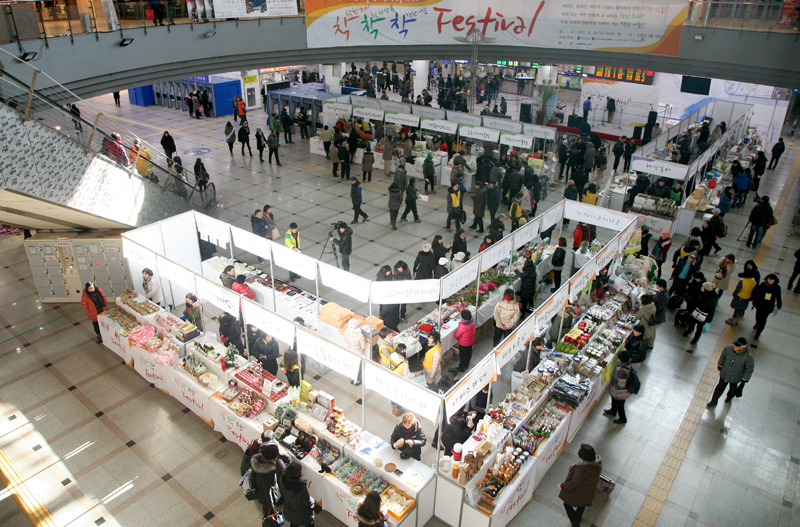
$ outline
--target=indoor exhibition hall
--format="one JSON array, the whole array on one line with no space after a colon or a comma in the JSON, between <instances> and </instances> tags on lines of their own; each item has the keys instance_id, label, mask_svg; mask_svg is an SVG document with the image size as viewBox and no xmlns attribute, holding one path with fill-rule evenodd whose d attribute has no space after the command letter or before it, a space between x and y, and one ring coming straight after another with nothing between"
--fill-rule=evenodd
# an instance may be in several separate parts
<instances>
[{"instance_id":1,"label":"indoor exhibition hall","mask_svg":"<svg viewBox=\"0 0 800 527\"><path fill-rule=\"evenodd\" d=\"M0 399L0 524L4 527L525 527L799 527L800 510L800 144L794 141L800 113L800 2L793 0L402 1L284 0L25 0L0 3Z\"/></svg>"}]
</instances>

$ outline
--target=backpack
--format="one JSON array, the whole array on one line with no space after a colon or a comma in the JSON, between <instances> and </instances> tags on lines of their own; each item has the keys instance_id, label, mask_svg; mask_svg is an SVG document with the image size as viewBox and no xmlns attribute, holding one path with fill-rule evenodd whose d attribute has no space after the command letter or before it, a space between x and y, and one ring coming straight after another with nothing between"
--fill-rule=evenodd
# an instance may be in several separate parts
<instances>
[{"instance_id":1,"label":"backpack","mask_svg":"<svg viewBox=\"0 0 800 527\"><path fill-rule=\"evenodd\" d=\"M639 377L635 370L629 369L628 376L626 386L627 391L631 394L638 394L640 390L641 386L641 382Z\"/></svg>"},{"instance_id":2,"label":"backpack","mask_svg":"<svg viewBox=\"0 0 800 527\"><path fill-rule=\"evenodd\" d=\"M258 498L258 490L255 481L255 475L251 467L245 473L241 478L238 485L244 495L249 502Z\"/></svg>"}]
</instances>

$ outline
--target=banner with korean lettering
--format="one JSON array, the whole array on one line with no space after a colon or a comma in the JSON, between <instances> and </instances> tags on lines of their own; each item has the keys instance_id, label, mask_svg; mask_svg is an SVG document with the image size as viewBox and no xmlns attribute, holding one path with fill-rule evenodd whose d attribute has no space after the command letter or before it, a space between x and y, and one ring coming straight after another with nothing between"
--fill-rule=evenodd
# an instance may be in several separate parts
<instances>
[{"instance_id":1,"label":"banner with korean lettering","mask_svg":"<svg viewBox=\"0 0 800 527\"><path fill-rule=\"evenodd\" d=\"M484 272L499 262L506 258L510 258L512 250L513 240L513 236L506 236L504 239L485 249L483 253L481 253L481 272Z\"/></svg>"},{"instance_id":2,"label":"banner with korean lettering","mask_svg":"<svg viewBox=\"0 0 800 527\"><path fill-rule=\"evenodd\" d=\"M561 201L546 211L542 216L542 220L540 228L542 232L546 231L563 219L564 209L564 200Z\"/></svg>"},{"instance_id":3,"label":"banner with korean lettering","mask_svg":"<svg viewBox=\"0 0 800 527\"><path fill-rule=\"evenodd\" d=\"M388 123L393 123L402 126L416 127L420 125L419 124L420 116L416 115L386 111L385 116L385 121Z\"/></svg>"},{"instance_id":4,"label":"banner with korean lettering","mask_svg":"<svg viewBox=\"0 0 800 527\"><path fill-rule=\"evenodd\" d=\"M500 144L511 146L515 149L531 149L533 144L533 137L520 134L510 133L501 133L500 140Z\"/></svg>"},{"instance_id":5,"label":"banner with korean lettering","mask_svg":"<svg viewBox=\"0 0 800 527\"><path fill-rule=\"evenodd\" d=\"M361 358L357 355L318 336L304 328L297 328L297 349L300 354L306 355L337 372L347 377L352 380L356 380L358 375L361 363Z\"/></svg>"},{"instance_id":6,"label":"banner with korean lettering","mask_svg":"<svg viewBox=\"0 0 800 527\"><path fill-rule=\"evenodd\" d=\"M618 232L624 230L636 217L632 215L606 208L567 199L564 203L564 218L597 226L613 230Z\"/></svg>"},{"instance_id":7,"label":"banner with korean lettering","mask_svg":"<svg viewBox=\"0 0 800 527\"><path fill-rule=\"evenodd\" d=\"M195 274L179 265L157 254L156 259L158 263L159 274L162 279L165 278L189 292L194 292L195 288Z\"/></svg>"},{"instance_id":8,"label":"banner with korean lettering","mask_svg":"<svg viewBox=\"0 0 800 527\"><path fill-rule=\"evenodd\" d=\"M478 279L480 258L475 257L442 278L442 298L446 299Z\"/></svg>"},{"instance_id":9,"label":"banner with korean lettering","mask_svg":"<svg viewBox=\"0 0 800 527\"><path fill-rule=\"evenodd\" d=\"M287 320L268 310L264 307L248 299L242 298L242 309L245 322L253 325L282 342L290 346L294 344L295 332L295 325Z\"/></svg>"},{"instance_id":10,"label":"banner with korean lettering","mask_svg":"<svg viewBox=\"0 0 800 527\"><path fill-rule=\"evenodd\" d=\"M548 140L555 140L557 130L554 128L546 126L523 123L523 134L531 136L535 138L543 139Z\"/></svg>"},{"instance_id":11,"label":"banner with korean lettering","mask_svg":"<svg viewBox=\"0 0 800 527\"><path fill-rule=\"evenodd\" d=\"M210 4L213 8L213 16L217 18L235 18L270 17L291 16L298 15L298 8L296 0L226 0L221 2L217 0L216 4ZM200 18L212 18L211 14L209 16ZM206 0L206 6L210 3Z\"/></svg>"},{"instance_id":12,"label":"banner with korean lettering","mask_svg":"<svg viewBox=\"0 0 800 527\"><path fill-rule=\"evenodd\" d=\"M230 230L228 224L206 215L195 212L195 219L198 232L201 238L217 245L227 249L230 237Z\"/></svg>"},{"instance_id":13,"label":"banner with korean lettering","mask_svg":"<svg viewBox=\"0 0 800 527\"><path fill-rule=\"evenodd\" d=\"M278 243L270 242L275 265L284 269L290 270L310 280L316 280L317 260Z\"/></svg>"},{"instance_id":14,"label":"banner with korean lettering","mask_svg":"<svg viewBox=\"0 0 800 527\"><path fill-rule=\"evenodd\" d=\"M402 407L435 423L439 420L441 404L441 398L425 387L417 384L410 380L406 379L382 366L368 361L365 367L364 381L366 388L376 392Z\"/></svg>"},{"instance_id":15,"label":"banner with korean lettering","mask_svg":"<svg viewBox=\"0 0 800 527\"><path fill-rule=\"evenodd\" d=\"M456 134L458 127L458 123L437 119L421 117L421 129L450 134Z\"/></svg>"},{"instance_id":16,"label":"banner with korean lettering","mask_svg":"<svg viewBox=\"0 0 800 527\"><path fill-rule=\"evenodd\" d=\"M516 134L522 133L522 123L505 119L487 116L483 116L483 126L489 128L511 133Z\"/></svg>"},{"instance_id":17,"label":"banner with korean lettering","mask_svg":"<svg viewBox=\"0 0 800 527\"><path fill-rule=\"evenodd\" d=\"M605 268L618 254L619 240L618 236L616 236L598 252L596 259L598 270Z\"/></svg>"},{"instance_id":18,"label":"banner with korean lettering","mask_svg":"<svg viewBox=\"0 0 800 527\"><path fill-rule=\"evenodd\" d=\"M514 238L513 247L515 250L535 239L538 235L542 219L538 218L523 225L516 230L513 237Z\"/></svg>"},{"instance_id":19,"label":"banner with korean lettering","mask_svg":"<svg viewBox=\"0 0 800 527\"><path fill-rule=\"evenodd\" d=\"M450 121L461 124L475 126L481 126L482 122L482 119L480 115L477 115L460 112L453 110L447 110L447 120Z\"/></svg>"},{"instance_id":20,"label":"banner with korean lettering","mask_svg":"<svg viewBox=\"0 0 800 527\"><path fill-rule=\"evenodd\" d=\"M401 103L393 101L385 100L379 100L380 107L387 112L401 113L410 114L412 113L412 105L408 103Z\"/></svg>"},{"instance_id":21,"label":"banner with korean lettering","mask_svg":"<svg viewBox=\"0 0 800 527\"><path fill-rule=\"evenodd\" d=\"M569 285L568 283L562 285L560 289L553 294L547 301L536 309L536 326L537 332L544 324L549 324L551 320L567 302Z\"/></svg>"},{"instance_id":22,"label":"banner with korean lettering","mask_svg":"<svg viewBox=\"0 0 800 527\"><path fill-rule=\"evenodd\" d=\"M422 118L427 118L437 120L446 120L446 112L444 109L434 108L426 106L416 105L416 104L412 106L412 112L414 115L418 115ZM456 133L454 132L448 132L451 133Z\"/></svg>"},{"instance_id":23,"label":"banner with korean lettering","mask_svg":"<svg viewBox=\"0 0 800 527\"><path fill-rule=\"evenodd\" d=\"M385 281L371 283L372 297L373 304L401 304L430 302L434 301L438 302L440 293L440 280L429 279L425 280Z\"/></svg>"},{"instance_id":24,"label":"banner with korean lettering","mask_svg":"<svg viewBox=\"0 0 800 527\"><path fill-rule=\"evenodd\" d=\"M619 234L619 249L620 253L624 253L628 250L628 246L631 239L637 227L636 222L632 222L624 231Z\"/></svg>"},{"instance_id":25,"label":"banner with korean lettering","mask_svg":"<svg viewBox=\"0 0 800 527\"><path fill-rule=\"evenodd\" d=\"M353 116L356 118L379 121L383 121L384 117L384 110L369 107L357 106L353 106Z\"/></svg>"},{"instance_id":26,"label":"banner with korean lettering","mask_svg":"<svg viewBox=\"0 0 800 527\"><path fill-rule=\"evenodd\" d=\"M460 408L466 404L485 386L490 382L496 380L496 360L495 355L490 353L482 360L445 396L446 408L446 412L448 419Z\"/></svg>"},{"instance_id":27,"label":"banner with korean lettering","mask_svg":"<svg viewBox=\"0 0 800 527\"><path fill-rule=\"evenodd\" d=\"M529 340L533 338L535 327L535 321L536 317L535 314L530 316L519 326L515 332L495 350L497 374L499 375L503 366L513 359L514 359L517 353L522 351Z\"/></svg>"},{"instance_id":28,"label":"banner with korean lettering","mask_svg":"<svg viewBox=\"0 0 800 527\"><path fill-rule=\"evenodd\" d=\"M455 39L467 37L471 30L477 29L495 46L521 46L575 50L596 50L677 56L683 24L688 10L688 0L655 0L651 2L636 0L618 0L577 5L568 0L496 0L489 4L480 0L372 0L368 3L354 0L306 0L307 45L311 48L324 48L346 46L387 46L453 44Z\"/></svg>"},{"instance_id":29,"label":"banner with korean lettering","mask_svg":"<svg viewBox=\"0 0 800 527\"><path fill-rule=\"evenodd\" d=\"M271 259L271 254L269 242L266 238L257 235L234 226L230 226L234 245L238 248L246 251L263 259L267 260Z\"/></svg>"},{"instance_id":30,"label":"banner with korean lettering","mask_svg":"<svg viewBox=\"0 0 800 527\"><path fill-rule=\"evenodd\" d=\"M459 127L459 134L464 137L481 141L498 142L500 131L479 126L461 125Z\"/></svg>"},{"instance_id":31,"label":"banner with korean lettering","mask_svg":"<svg viewBox=\"0 0 800 527\"><path fill-rule=\"evenodd\" d=\"M201 276L195 275L196 293L200 298L205 300L222 310L234 316L238 316L240 304L240 296L236 293Z\"/></svg>"},{"instance_id":32,"label":"banner with korean lettering","mask_svg":"<svg viewBox=\"0 0 800 527\"><path fill-rule=\"evenodd\" d=\"M635 156L632 159L631 170L636 171L677 180L684 181L686 177L688 167L681 164Z\"/></svg>"},{"instance_id":33,"label":"banner with korean lettering","mask_svg":"<svg viewBox=\"0 0 800 527\"><path fill-rule=\"evenodd\" d=\"M597 267L595 259L592 259L571 277L569 282L570 286L570 300L574 302L586 287L596 276Z\"/></svg>"},{"instance_id":34,"label":"banner with korean lettering","mask_svg":"<svg viewBox=\"0 0 800 527\"><path fill-rule=\"evenodd\" d=\"M322 284L332 288L361 302L368 302L370 293L370 281L357 275L322 262L318 262L319 273Z\"/></svg>"}]
</instances>

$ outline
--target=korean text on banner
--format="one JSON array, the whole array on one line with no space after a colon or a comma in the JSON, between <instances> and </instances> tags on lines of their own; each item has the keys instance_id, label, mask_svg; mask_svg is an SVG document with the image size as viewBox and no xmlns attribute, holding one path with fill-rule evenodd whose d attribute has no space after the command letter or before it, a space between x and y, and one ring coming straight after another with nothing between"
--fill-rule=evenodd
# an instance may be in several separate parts
<instances>
[{"instance_id":1,"label":"korean text on banner","mask_svg":"<svg viewBox=\"0 0 800 527\"><path fill-rule=\"evenodd\" d=\"M238 316L240 304L240 296L232 291L214 283L202 276L196 275L196 283L197 295L202 299L204 299L226 312L234 316Z\"/></svg>"},{"instance_id":2,"label":"korean text on banner","mask_svg":"<svg viewBox=\"0 0 800 527\"><path fill-rule=\"evenodd\" d=\"M420 116L411 114L399 113L387 111L385 114L385 122L397 124L403 126L415 127L419 126Z\"/></svg>"},{"instance_id":3,"label":"korean text on banner","mask_svg":"<svg viewBox=\"0 0 800 527\"><path fill-rule=\"evenodd\" d=\"M496 380L496 362L495 355L490 353L474 367L472 371L451 390L445 398L446 404L446 412L448 419L460 408L467 403L488 383Z\"/></svg>"},{"instance_id":4,"label":"korean text on banner","mask_svg":"<svg viewBox=\"0 0 800 527\"><path fill-rule=\"evenodd\" d=\"M564 206L564 202L562 201L546 211L542 216L541 230L542 232L547 231L551 227L555 225L563 219Z\"/></svg>"},{"instance_id":5,"label":"korean text on banner","mask_svg":"<svg viewBox=\"0 0 800 527\"><path fill-rule=\"evenodd\" d=\"M155 253L134 242L123 236L122 239L122 244L123 256L131 262L136 262L144 267L148 267L152 270L156 270L156 257ZM130 267L133 268L132 264Z\"/></svg>"},{"instance_id":6,"label":"korean text on banner","mask_svg":"<svg viewBox=\"0 0 800 527\"><path fill-rule=\"evenodd\" d=\"M421 117L421 129L442 133L455 134L458 128L458 123L437 119L433 119L425 117Z\"/></svg>"},{"instance_id":7,"label":"korean text on banner","mask_svg":"<svg viewBox=\"0 0 800 527\"><path fill-rule=\"evenodd\" d=\"M535 314L528 317L508 339L497 348L496 353L496 362L497 374L499 375L503 366L513 359L517 353L522 351L529 340L533 338L535 327Z\"/></svg>"},{"instance_id":8,"label":"korean text on banner","mask_svg":"<svg viewBox=\"0 0 800 527\"><path fill-rule=\"evenodd\" d=\"M449 273L442 278L442 298L446 299L455 293L459 291L471 283L478 279L478 270L480 258L475 257L453 271Z\"/></svg>"},{"instance_id":9,"label":"korean text on banner","mask_svg":"<svg viewBox=\"0 0 800 527\"><path fill-rule=\"evenodd\" d=\"M429 279L427 280L418 280L371 282L372 300L373 304L399 304L418 303L435 301L438 302L440 291L440 280Z\"/></svg>"},{"instance_id":10,"label":"korean text on banner","mask_svg":"<svg viewBox=\"0 0 800 527\"><path fill-rule=\"evenodd\" d=\"M513 134L518 134L522 132L522 123L517 122L506 119L496 118L495 117L483 116L483 126L493 129L512 133Z\"/></svg>"},{"instance_id":11,"label":"korean text on banner","mask_svg":"<svg viewBox=\"0 0 800 527\"><path fill-rule=\"evenodd\" d=\"M635 230L637 226L636 222L632 222L624 231L619 234L619 250L621 253L626 251L630 240L633 235Z\"/></svg>"},{"instance_id":12,"label":"korean text on banner","mask_svg":"<svg viewBox=\"0 0 800 527\"><path fill-rule=\"evenodd\" d=\"M357 118L380 121L383 121L384 117L384 110L368 107L353 106L353 116Z\"/></svg>"},{"instance_id":13,"label":"korean text on banner","mask_svg":"<svg viewBox=\"0 0 800 527\"><path fill-rule=\"evenodd\" d=\"M687 173L687 166L681 164L635 156L633 155L631 167L632 170L683 181L686 177Z\"/></svg>"},{"instance_id":14,"label":"korean text on banner","mask_svg":"<svg viewBox=\"0 0 800 527\"><path fill-rule=\"evenodd\" d=\"M195 288L195 274L179 265L172 262L158 254L156 257L158 264L159 275L162 279L166 278L175 284L190 292L194 292Z\"/></svg>"},{"instance_id":15,"label":"korean text on banner","mask_svg":"<svg viewBox=\"0 0 800 527\"><path fill-rule=\"evenodd\" d=\"M576 201L566 200L564 203L564 218L597 226L614 230L618 232L623 230L629 223L635 219L635 216L609 209Z\"/></svg>"},{"instance_id":16,"label":"korean text on banner","mask_svg":"<svg viewBox=\"0 0 800 527\"><path fill-rule=\"evenodd\" d=\"M234 245L238 248L267 260L271 259L271 255L269 243L267 239L231 225L231 231Z\"/></svg>"},{"instance_id":17,"label":"korean text on banner","mask_svg":"<svg viewBox=\"0 0 800 527\"><path fill-rule=\"evenodd\" d=\"M275 265L285 269L290 270L310 280L316 280L316 260L277 243L270 242Z\"/></svg>"},{"instance_id":18,"label":"korean text on banner","mask_svg":"<svg viewBox=\"0 0 800 527\"><path fill-rule=\"evenodd\" d=\"M514 232L514 236L513 249L517 249L533 240L538 236L541 223L541 219L537 219L524 224Z\"/></svg>"},{"instance_id":19,"label":"korean text on banner","mask_svg":"<svg viewBox=\"0 0 800 527\"><path fill-rule=\"evenodd\" d=\"M480 0L438 0L434 2L393 2L391 11L386 10L386 3L346 2L339 0L315 0L306 2L307 44L309 48L356 46L444 45L465 37L474 27L497 46L519 46L581 50L605 50L677 56L682 27L688 11L688 2L684 0L655 0L651 2L613 2L623 7L626 18L609 27L586 25L609 16L606 2L585 3L571 13L575 25L566 25L567 20L563 14L565 3L537 0L529 2L509 0L488 5Z\"/></svg>"},{"instance_id":20,"label":"korean text on banner","mask_svg":"<svg viewBox=\"0 0 800 527\"><path fill-rule=\"evenodd\" d=\"M464 137L483 141L498 142L500 133L499 130L495 130L483 127L464 125L463 124L459 126L459 134Z\"/></svg>"},{"instance_id":21,"label":"korean text on banner","mask_svg":"<svg viewBox=\"0 0 800 527\"><path fill-rule=\"evenodd\" d=\"M573 302L576 301L581 292L596 276L597 267L595 259L591 259L571 278L569 282L570 286L570 298Z\"/></svg>"},{"instance_id":22,"label":"korean text on banner","mask_svg":"<svg viewBox=\"0 0 800 527\"><path fill-rule=\"evenodd\" d=\"M354 107L351 104L323 101L323 111L326 116L335 120L341 117L345 119L350 119Z\"/></svg>"},{"instance_id":23,"label":"korean text on banner","mask_svg":"<svg viewBox=\"0 0 800 527\"><path fill-rule=\"evenodd\" d=\"M295 325L256 303L247 299L242 299L242 307L245 323L253 325L282 342L290 346L294 344L295 332Z\"/></svg>"},{"instance_id":24,"label":"korean text on banner","mask_svg":"<svg viewBox=\"0 0 800 527\"><path fill-rule=\"evenodd\" d=\"M548 140L555 140L556 136L556 129L551 127L544 126L531 124L523 123L523 134L535 137L536 138Z\"/></svg>"},{"instance_id":25,"label":"korean text on banner","mask_svg":"<svg viewBox=\"0 0 800 527\"><path fill-rule=\"evenodd\" d=\"M504 239L486 249L481 254L481 272L484 272L502 260L511 256L513 241L513 236L506 236Z\"/></svg>"},{"instance_id":26,"label":"korean text on banner","mask_svg":"<svg viewBox=\"0 0 800 527\"><path fill-rule=\"evenodd\" d=\"M350 103L354 105L354 109L357 106L378 109L382 109L382 107L379 100L366 97L367 96L354 95L350 94Z\"/></svg>"},{"instance_id":27,"label":"korean text on banner","mask_svg":"<svg viewBox=\"0 0 800 527\"><path fill-rule=\"evenodd\" d=\"M412 110L412 105L407 103L402 103L391 101L383 100L379 100L380 107L387 112L391 112L403 114L411 114Z\"/></svg>"},{"instance_id":28,"label":"korean text on banner","mask_svg":"<svg viewBox=\"0 0 800 527\"><path fill-rule=\"evenodd\" d=\"M322 284L332 288L361 302L368 302L370 293L370 281L351 273L322 262L318 262L319 271Z\"/></svg>"},{"instance_id":29,"label":"korean text on banner","mask_svg":"<svg viewBox=\"0 0 800 527\"><path fill-rule=\"evenodd\" d=\"M195 213L195 218L198 232L201 238L207 241L214 243L220 247L227 249L230 235L229 230L229 225L223 222L200 213Z\"/></svg>"},{"instance_id":30,"label":"korean text on banner","mask_svg":"<svg viewBox=\"0 0 800 527\"><path fill-rule=\"evenodd\" d=\"M501 133L500 140L500 144L507 145L516 148L527 149L531 149L533 144L533 137L520 134L509 133Z\"/></svg>"},{"instance_id":31,"label":"korean text on banner","mask_svg":"<svg viewBox=\"0 0 800 527\"><path fill-rule=\"evenodd\" d=\"M536 310L536 328L537 330L545 324L549 324L551 320L567 302L569 283L562 285L560 289L553 294L549 299Z\"/></svg>"},{"instance_id":32,"label":"korean text on banner","mask_svg":"<svg viewBox=\"0 0 800 527\"><path fill-rule=\"evenodd\" d=\"M402 377L381 366L368 361L365 367L364 382L367 389L372 390L407 409L433 422L437 422L441 406L441 398L428 389Z\"/></svg>"},{"instance_id":33,"label":"korean text on banner","mask_svg":"<svg viewBox=\"0 0 800 527\"><path fill-rule=\"evenodd\" d=\"M437 120L446 120L446 111L442 109L429 107L425 106L416 105L412 105L412 112L414 115L418 115L423 118L429 118ZM456 133L454 132L448 132L451 133Z\"/></svg>"},{"instance_id":34,"label":"korean text on banner","mask_svg":"<svg viewBox=\"0 0 800 527\"><path fill-rule=\"evenodd\" d=\"M447 120L460 124L474 126L481 126L482 122L481 116L477 115L459 112L452 110L447 110Z\"/></svg>"},{"instance_id":35,"label":"korean text on banner","mask_svg":"<svg viewBox=\"0 0 800 527\"><path fill-rule=\"evenodd\" d=\"M599 251L596 258L598 270L605 268L618 254L619 236L617 235Z\"/></svg>"},{"instance_id":36,"label":"korean text on banner","mask_svg":"<svg viewBox=\"0 0 800 527\"><path fill-rule=\"evenodd\" d=\"M309 331L303 328L297 328L297 348L299 353L306 355L352 380L357 378L361 362L361 360L359 356L334 344L329 342Z\"/></svg>"}]
</instances>

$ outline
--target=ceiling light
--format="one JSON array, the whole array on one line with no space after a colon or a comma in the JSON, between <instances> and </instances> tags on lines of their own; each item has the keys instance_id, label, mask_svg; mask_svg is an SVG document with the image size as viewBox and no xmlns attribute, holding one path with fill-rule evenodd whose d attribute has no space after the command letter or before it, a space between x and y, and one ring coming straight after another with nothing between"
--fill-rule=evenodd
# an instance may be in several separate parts
<instances>
[{"instance_id":1,"label":"ceiling light","mask_svg":"<svg viewBox=\"0 0 800 527\"><path fill-rule=\"evenodd\" d=\"M123 38L120 42L119 46L120 45L122 47L130 45L133 41L135 39L131 38Z\"/></svg>"}]
</instances>

